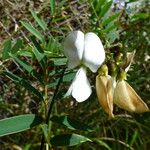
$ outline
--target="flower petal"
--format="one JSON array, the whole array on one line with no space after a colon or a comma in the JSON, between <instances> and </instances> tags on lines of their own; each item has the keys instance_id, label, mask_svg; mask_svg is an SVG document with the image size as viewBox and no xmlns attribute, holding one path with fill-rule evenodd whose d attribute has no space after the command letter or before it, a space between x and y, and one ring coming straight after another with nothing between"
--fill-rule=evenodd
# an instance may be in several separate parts
<instances>
[{"instance_id":1,"label":"flower petal","mask_svg":"<svg viewBox=\"0 0 150 150\"><path fill-rule=\"evenodd\" d=\"M72 69L78 66L82 58L84 47L84 34L80 31L72 31L66 38L64 42L64 53L65 55L68 59L68 68L71 69Z\"/></svg>"},{"instance_id":2,"label":"flower petal","mask_svg":"<svg viewBox=\"0 0 150 150\"><path fill-rule=\"evenodd\" d=\"M99 74L96 78L96 91L98 98L99 101L101 105L104 110L109 116L110 118L114 117L113 112L113 85L111 77L109 75L105 76L99 76Z\"/></svg>"},{"instance_id":3,"label":"flower petal","mask_svg":"<svg viewBox=\"0 0 150 150\"><path fill-rule=\"evenodd\" d=\"M91 87L86 75L86 70L84 68L80 68L77 73L75 78L71 86L69 87L72 89L72 93L71 93L74 98L79 102L82 102L89 98L89 96L90 96L92 92Z\"/></svg>"},{"instance_id":4,"label":"flower petal","mask_svg":"<svg viewBox=\"0 0 150 150\"><path fill-rule=\"evenodd\" d=\"M84 45L83 60L83 61L87 67L89 67L92 72L96 72L100 65L104 62L105 58L105 52L101 41L97 35L91 32L90 32L86 34L85 37L84 41L85 41Z\"/></svg>"},{"instance_id":5,"label":"flower petal","mask_svg":"<svg viewBox=\"0 0 150 150\"><path fill-rule=\"evenodd\" d=\"M149 110L148 106L144 102L137 94L134 90L126 81L122 80L117 83L116 88L114 92L114 103L121 108L131 112L140 113L149 111Z\"/></svg>"}]
</instances>

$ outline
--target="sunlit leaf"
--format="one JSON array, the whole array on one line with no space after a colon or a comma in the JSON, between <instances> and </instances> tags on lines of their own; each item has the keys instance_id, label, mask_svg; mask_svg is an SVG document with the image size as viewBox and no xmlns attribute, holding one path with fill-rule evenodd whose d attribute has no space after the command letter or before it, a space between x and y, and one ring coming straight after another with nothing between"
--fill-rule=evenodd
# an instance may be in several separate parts
<instances>
[{"instance_id":1,"label":"sunlit leaf","mask_svg":"<svg viewBox=\"0 0 150 150\"><path fill-rule=\"evenodd\" d=\"M32 10L30 10L32 15L40 27L45 31L47 29L47 25L45 21L37 16L37 14Z\"/></svg>"},{"instance_id":2,"label":"sunlit leaf","mask_svg":"<svg viewBox=\"0 0 150 150\"><path fill-rule=\"evenodd\" d=\"M11 134L21 132L32 128L33 127L42 123L42 119L38 116L34 114L24 114L26 115L21 115L8 118L0 120L0 137L2 137L2 136Z\"/></svg>"},{"instance_id":3,"label":"sunlit leaf","mask_svg":"<svg viewBox=\"0 0 150 150\"><path fill-rule=\"evenodd\" d=\"M40 32L32 26L32 24L25 22L21 22L24 27L35 36L42 42L44 42L44 38Z\"/></svg>"},{"instance_id":4,"label":"sunlit leaf","mask_svg":"<svg viewBox=\"0 0 150 150\"><path fill-rule=\"evenodd\" d=\"M115 13L117 14L112 15L106 19L102 21L102 25L104 26L115 20L119 17L120 13Z\"/></svg>"},{"instance_id":5,"label":"sunlit leaf","mask_svg":"<svg viewBox=\"0 0 150 150\"><path fill-rule=\"evenodd\" d=\"M104 5L106 1L107 0L99 0L98 2L97 0L96 6L96 10L100 10L103 4Z\"/></svg>"},{"instance_id":6,"label":"sunlit leaf","mask_svg":"<svg viewBox=\"0 0 150 150\"><path fill-rule=\"evenodd\" d=\"M106 3L101 10L100 14L98 15L101 17L103 17L109 10L112 5L112 1L110 1Z\"/></svg>"}]
</instances>

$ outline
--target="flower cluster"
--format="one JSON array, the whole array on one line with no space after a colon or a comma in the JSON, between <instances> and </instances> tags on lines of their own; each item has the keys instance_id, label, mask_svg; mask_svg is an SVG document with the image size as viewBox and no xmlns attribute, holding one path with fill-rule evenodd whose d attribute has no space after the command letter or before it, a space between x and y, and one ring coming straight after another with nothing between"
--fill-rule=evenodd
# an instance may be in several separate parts
<instances>
[{"instance_id":1,"label":"flower cluster","mask_svg":"<svg viewBox=\"0 0 150 150\"><path fill-rule=\"evenodd\" d=\"M125 81L126 79L126 74L132 62L135 52L131 53L127 53L127 58L125 63L121 64L121 71L112 76L108 75L108 68L106 64L102 65L105 59L105 53L104 48L101 41L97 35L91 32L84 34L83 32L79 31L73 31L69 33L69 34L66 38L64 44L64 53L65 55L68 59L68 69L73 69L79 66L79 70L78 70L74 79L67 93L66 92L66 96L72 95L78 102L82 102L88 99L92 92L91 88L90 83L86 75L86 68L88 68L93 72L97 72L98 68L99 69L99 73L96 77L96 91L98 99L105 112L110 116L108 117L113 117L113 104L116 104L117 106L130 112L140 113L144 112L149 111L149 109L142 99L141 99L131 86Z\"/></svg>"}]
</instances>

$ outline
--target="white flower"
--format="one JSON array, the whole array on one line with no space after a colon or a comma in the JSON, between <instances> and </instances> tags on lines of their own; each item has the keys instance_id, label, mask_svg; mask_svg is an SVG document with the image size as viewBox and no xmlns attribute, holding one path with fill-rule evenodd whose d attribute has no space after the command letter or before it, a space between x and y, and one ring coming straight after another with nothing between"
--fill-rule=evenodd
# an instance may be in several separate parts
<instances>
[{"instance_id":1,"label":"white flower","mask_svg":"<svg viewBox=\"0 0 150 150\"><path fill-rule=\"evenodd\" d=\"M71 69L72 69L80 65L81 67L78 71L67 93L67 95L71 95L79 102L85 101L90 96L92 91L88 80L86 74L86 67L88 67L92 72L96 72L99 67L103 62L105 59L105 52L102 44L101 41L97 35L91 32L88 33L84 35L84 33L80 31L72 31L66 38L64 44L64 53L68 59L68 68Z\"/></svg>"}]
</instances>

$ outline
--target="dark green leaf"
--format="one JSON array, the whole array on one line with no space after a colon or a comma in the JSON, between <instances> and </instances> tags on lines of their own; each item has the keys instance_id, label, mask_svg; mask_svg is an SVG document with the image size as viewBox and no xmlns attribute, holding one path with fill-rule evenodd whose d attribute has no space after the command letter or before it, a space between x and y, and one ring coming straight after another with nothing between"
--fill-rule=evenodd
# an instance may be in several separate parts
<instances>
[{"instance_id":1,"label":"dark green leaf","mask_svg":"<svg viewBox=\"0 0 150 150\"><path fill-rule=\"evenodd\" d=\"M21 66L30 74L41 82L42 82L41 76L37 73L29 63L16 57L13 55L11 55L16 62Z\"/></svg>"},{"instance_id":2,"label":"dark green leaf","mask_svg":"<svg viewBox=\"0 0 150 150\"><path fill-rule=\"evenodd\" d=\"M2 55L3 60L10 58L9 57L9 53L11 49L11 40L7 40L4 44Z\"/></svg>"},{"instance_id":3,"label":"dark green leaf","mask_svg":"<svg viewBox=\"0 0 150 150\"><path fill-rule=\"evenodd\" d=\"M22 86L26 89L31 92L37 96L41 99L43 100L43 97L41 93L36 89L26 80L21 78L16 75L15 75L12 73L8 71L3 73L5 74L5 75L12 80L18 84Z\"/></svg>"},{"instance_id":4,"label":"dark green leaf","mask_svg":"<svg viewBox=\"0 0 150 150\"><path fill-rule=\"evenodd\" d=\"M70 129L74 129L74 130L78 129L76 130L92 131L92 129L88 126L83 123L80 122L70 118L67 116L53 116L51 119L51 121L58 123L62 125L64 125Z\"/></svg>"},{"instance_id":5,"label":"dark green leaf","mask_svg":"<svg viewBox=\"0 0 150 150\"><path fill-rule=\"evenodd\" d=\"M44 52L42 48L38 42L36 40L34 36L32 36L31 39L32 42L34 46L33 46L32 50L36 58L42 67L44 67L44 63L45 65L44 60L45 57Z\"/></svg>"},{"instance_id":6,"label":"dark green leaf","mask_svg":"<svg viewBox=\"0 0 150 150\"><path fill-rule=\"evenodd\" d=\"M40 27L45 31L47 29L47 25L45 21L44 20L39 18L36 13L32 10L30 10L32 15Z\"/></svg>"},{"instance_id":7,"label":"dark green leaf","mask_svg":"<svg viewBox=\"0 0 150 150\"><path fill-rule=\"evenodd\" d=\"M21 22L24 27L35 36L42 42L44 42L44 38L41 33L32 26L33 25L26 22Z\"/></svg>"},{"instance_id":8,"label":"dark green leaf","mask_svg":"<svg viewBox=\"0 0 150 150\"><path fill-rule=\"evenodd\" d=\"M89 138L76 134L61 134L63 135L58 135L53 137L50 141L53 146L72 146L80 144L88 141L92 142Z\"/></svg>"},{"instance_id":9,"label":"dark green leaf","mask_svg":"<svg viewBox=\"0 0 150 150\"><path fill-rule=\"evenodd\" d=\"M22 46L23 43L21 39L18 39L14 46L12 47L11 52L12 54L16 54Z\"/></svg>"},{"instance_id":10,"label":"dark green leaf","mask_svg":"<svg viewBox=\"0 0 150 150\"><path fill-rule=\"evenodd\" d=\"M16 133L30 129L33 127L42 123L42 119L38 116L34 114L24 114L26 115L21 115L8 118L0 120L0 137L2 137L2 136L11 134Z\"/></svg>"}]
</instances>

